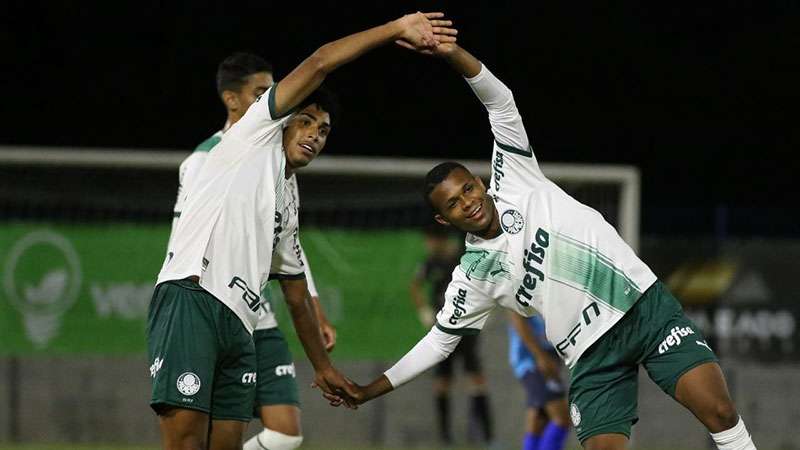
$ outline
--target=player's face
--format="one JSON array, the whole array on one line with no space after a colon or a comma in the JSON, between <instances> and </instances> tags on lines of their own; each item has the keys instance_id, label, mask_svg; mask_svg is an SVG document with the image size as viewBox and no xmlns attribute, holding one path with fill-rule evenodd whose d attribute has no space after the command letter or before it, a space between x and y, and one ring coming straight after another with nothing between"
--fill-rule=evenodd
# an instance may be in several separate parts
<instances>
[{"instance_id":1,"label":"player's face","mask_svg":"<svg viewBox=\"0 0 800 450\"><path fill-rule=\"evenodd\" d=\"M246 82L239 91L225 91L223 94L223 99L228 110L234 122L241 118L258 97L264 94L274 82L272 74L268 72L259 72L250 75L246 78Z\"/></svg>"},{"instance_id":2,"label":"player's face","mask_svg":"<svg viewBox=\"0 0 800 450\"><path fill-rule=\"evenodd\" d=\"M321 152L325 145L331 129L329 113L318 108L316 104L312 104L294 114L284 130L283 143L288 166L293 169L301 168L307 165Z\"/></svg>"},{"instance_id":3,"label":"player's face","mask_svg":"<svg viewBox=\"0 0 800 450\"><path fill-rule=\"evenodd\" d=\"M467 171L457 168L450 173L447 178L437 185L431 193L430 198L437 212L435 219L442 224L450 224L462 231L478 234L490 229L493 224L497 222L496 211L492 198L488 195L485 187L482 181Z\"/></svg>"}]
</instances>

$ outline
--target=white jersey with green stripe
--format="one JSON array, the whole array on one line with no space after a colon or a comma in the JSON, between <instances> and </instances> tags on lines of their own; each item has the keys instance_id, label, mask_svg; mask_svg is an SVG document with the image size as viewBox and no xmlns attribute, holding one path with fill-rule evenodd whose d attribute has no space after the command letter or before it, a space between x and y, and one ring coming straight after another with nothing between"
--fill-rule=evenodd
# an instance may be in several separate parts
<instances>
[{"instance_id":1,"label":"white jersey with green stripe","mask_svg":"<svg viewBox=\"0 0 800 450\"><path fill-rule=\"evenodd\" d=\"M567 365L572 367L586 349L617 323L656 280L655 276L599 212L577 201L544 176L540 169L510 90L484 67L480 73L467 81L487 109L494 138L492 171L489 193L494 200L503 233L494 238L486 240L473 235L467 235L466 250L447 290L445 306L437 315L437 328L452 334L475 334L482 328L492 310L499 305L528 317L539 311L545 321L547 337Z\"/></svg>"},{"instance_id":2,"label":"white jersey with green stripe","mask_svg":"<svg viewBox=\"0 0 800 450\"><path fill-rule=\"evenodd\" d=\"M220 141L207 156L195 179L185 185L181 215L170 241L166 260L157 279L157 283L197 276L202 287L233 310L250 332L254 330L263 311L261 291L276 267L272 252L279 243L286 198L285 155L282 148L282 131L286 118L274 115L274 99L275 85L249 108L246 114L223 135ZM281 273L286 276L303 277L303 270Z\"/></svg>"}]
</instances>

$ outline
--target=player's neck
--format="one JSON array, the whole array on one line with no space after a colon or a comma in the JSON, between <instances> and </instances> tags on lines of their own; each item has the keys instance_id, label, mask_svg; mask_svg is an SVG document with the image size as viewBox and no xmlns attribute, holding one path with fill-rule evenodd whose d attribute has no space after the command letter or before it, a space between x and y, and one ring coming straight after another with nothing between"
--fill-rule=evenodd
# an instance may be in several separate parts
<instances>
[{"instance_id":1,"label":"player's neck","mask_svg":"<svg viewBox=\"0 0 800 450\"><path fill-rule=\"evenodd\" d=\"M499 236L502 232L500 225L499 216L495 209L492 220L487 228L481 231L472 234L477 236L482 239L487 240L495 238Z\"/></svg>"}]
</instances>

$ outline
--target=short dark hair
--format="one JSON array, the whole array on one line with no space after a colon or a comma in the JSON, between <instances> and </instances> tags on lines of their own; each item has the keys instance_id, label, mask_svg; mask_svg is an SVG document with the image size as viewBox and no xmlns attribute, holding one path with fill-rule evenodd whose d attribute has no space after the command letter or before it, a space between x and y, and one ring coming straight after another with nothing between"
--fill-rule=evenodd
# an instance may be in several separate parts
<instances>
[{"instance_id":1,"label":"short dark hair","mask_svg":"<svg viewBox=\"0 0 800 450\"><path fill-rule=\"evenodd\" d=\"M437 185L444 181L455 169L460 169L468 173L470 173L468 169L460 163L451 161L447 161L439 164L431 169L427 174L425 178L425 188L423 193L426 203L430 206L433 211L438 212L435 206L430 199L430 195Z\"/></svg>"},{"instance_id":2,"label":"short dark hair","mask_svg":"<svg viewBox=\"0 0 800 450\"><path fill-rule=\"evenodd\" d=\"M247 81L247 77L256 73L265 72L272 73L273 69L271 64L259 56L248 52L235 52L223 60L218 66L216 78L216 83L218 94L220 95L227 90L238 92Z\"/></svg>"},{"instance_id":3,"label":"short dark hair","mask_svg":"<svg viewBox=\"0 0 800 450\"><path fill-rule=\"evenodd\" d=\"M324 87L319 87L298 104L294 111L299 111L312 104L316 104L318 108L328 113L332 121L335 116L339 120L340 107L336 95L328 89Z\"/></svg>"}]
</instances>

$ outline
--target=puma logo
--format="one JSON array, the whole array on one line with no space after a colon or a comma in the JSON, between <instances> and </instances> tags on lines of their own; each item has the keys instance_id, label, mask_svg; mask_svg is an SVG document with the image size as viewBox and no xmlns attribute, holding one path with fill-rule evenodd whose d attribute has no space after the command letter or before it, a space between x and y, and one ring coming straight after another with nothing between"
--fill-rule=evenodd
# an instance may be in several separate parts
<instances>
[{"instance_id":1,"label":"puma logo","mask_svg":"<svg viewBox=\"0 0 800 450\"><path fill-rule=\"evenodd\" d=\"M710 347L706 342L707 341L696 341L696 344L704 347L708 349L708 350L713 352L713 351Z\"/></svg>"}]
</instances>

